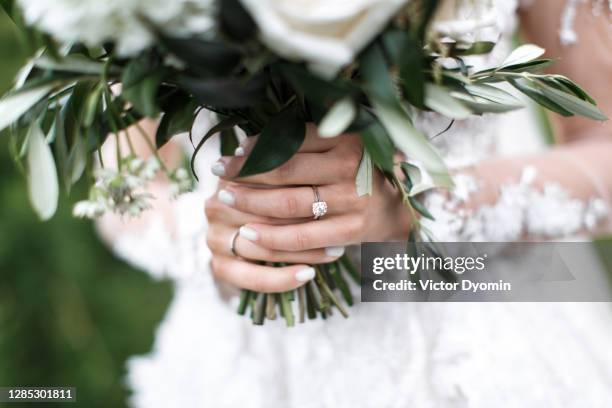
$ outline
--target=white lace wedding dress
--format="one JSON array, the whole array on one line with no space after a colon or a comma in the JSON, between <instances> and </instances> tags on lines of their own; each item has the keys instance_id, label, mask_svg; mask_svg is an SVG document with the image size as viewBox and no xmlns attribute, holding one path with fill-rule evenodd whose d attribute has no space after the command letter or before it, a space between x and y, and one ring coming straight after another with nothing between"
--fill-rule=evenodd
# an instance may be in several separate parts
<instances>
[{"instance_id":1,"label":"white lace wedding dress","mask_svg":"<svg viewBox=\"0 0 612 408\"><path fill-rule=\"evenodd\" d=\"M214 193L216 178L204 176L217 154L212 144L199 158L201 182L197 192L181 197L175 204L174 231L170 234L161 219L148 225L147 229L124 234L115 241L116 253L158 278L172 278L175 283L175 297L158 331L151 353L130 359L127 383L132 392L131 404L136 407L285 408L516 407L612 407L612 305L604 303L380 303L356 304L347 320L336 315L326 321L311 321L288 330L282 322L269 322L263 327L253 326L248 318L236 316L236 300L224 297L209 273L209 252L203 238L207 226L202 207L205 199ZM571 199L559 186L535 193L525 179L516 188L540 210L536 215L517 211L511 201L483 209L478 217L472 217L468 235L458 232L456 219L439 203L430 203L441 218L434 228L442 239L512 239L518 237L512 217L520 217L522 223L547 233L572 233L592 222L596 205ZM435 141L451 167L465 166L492 155L536 151L543 146L528 111L502 116L488 116L459 123ZM494 26L482 30L482 36L503 36L492 57L472 61L483 66L497 62L508 53L515 24L515 0L495 1ZM419 120L418 125L432 136L447 126L449 121L430 115Z\"/></svg>"}]
</instances>

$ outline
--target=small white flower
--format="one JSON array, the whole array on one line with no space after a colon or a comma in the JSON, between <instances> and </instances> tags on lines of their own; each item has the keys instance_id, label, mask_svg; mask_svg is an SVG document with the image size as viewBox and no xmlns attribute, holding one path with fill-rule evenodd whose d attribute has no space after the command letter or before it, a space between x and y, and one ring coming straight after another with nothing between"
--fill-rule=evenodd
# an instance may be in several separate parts
<instances>
[{"instance_id":1,"label":"small white flower","mask_svg":"<svg viewBox=\"0 0 612 408\"><path fill-rule=\"evenodd\" d=\"M76 203L73 209L73 216L80 218L85 218L94 219L99 217L103 215L108 209L106 205L103 201L98 201L84 200Z\"/></svg>"},{"instance_id":2,"label":"small white flower","mask_svg":"<svg viewBox=\"0 0 612 408\"><path fill-rule=\"evenodd\" d=\"M150 180L154 179L157 173L160 169L160 164L157 158L155 157L151 157L145 162L143 167L142 168L141 173L142 177L146 179L146 180Z\"/></svg>"},{"instance_id":3,"label":"small white flower","mask_svg":"<svg viewBox=\"0 0 612 408\"><path fill-rule=\"evenodd\" d=\"M189 192L193 190L194 184L193 180L188 171L181 167L172 172L170 176L171 185L170 188L170 197L174 199L180 195Z\"/></svg>"},{"instance_id":4,"label":"small white flower","mask_svg":"<svg viewBox=\"0 0 612 408\"><path fill-rule=\"evenodd\" d=\"M137 157L133 157L135 158L129 158L125 160L125 164L127 165L129 171L134 174L140 172L145 163L144 160L141 159Z\"/></svg>"},{"instance_id":5,"label":"small white flower","mask_svg":"<svg viewBox=\"0 0 612 408\"><path fill-rule=\"evenodd\" d=\"M73 214L78 217L89 218L97 218L109 211L133 217L140 215L143 211L152 207L150 203L153 196L145 192L147 182L154 178L156 173L160 169L156 158L145 161L134 156L129 156L121 159L121 171L104 168L96 170L96 180L89 193L89 199L77 203L73 209Z\"/></svg>"}]
</instances>

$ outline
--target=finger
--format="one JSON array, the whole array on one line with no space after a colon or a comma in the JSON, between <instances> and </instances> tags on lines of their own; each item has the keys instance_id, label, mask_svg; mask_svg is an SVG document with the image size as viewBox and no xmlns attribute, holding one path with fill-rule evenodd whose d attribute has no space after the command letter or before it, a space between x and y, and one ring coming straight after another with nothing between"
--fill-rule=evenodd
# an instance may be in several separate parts
<instances>
[{"instance_id":1,"label":"finger","mask_svg":"<svg viewBox=\"0 0 612 408\"><path fill-rule=\"evenodd\" d=\"M237 228L248 223L259 223L275 225L280 225L303 222L302 219L277 218L260 216L246 213L230 207L220 201L216 195L205 201L205 214L210 224L220 223L229 226L233 226Z\"/></svg>"},{"instance_id":2,"label":"finger","mask_svg":"<svg viewBox=\"0 0 612 408\"><path fill-rule=\"evenodd\" d=\"M248 224L240 228L240 236L265 248L282 251L303 251L311 249L344 246L359 243L363 232L364 222L362 217L349 215L347 216L338 216L305 223L279 226L260 224Z\"/></svg>"},{"instance_id":3,"label":"finger","mask_svg":"<svg viewBox=\"0 0 612 408\"><path fill-rule=\"evenodd\" d=\"M234 235L239 229L216 225L210 227L207 236L207 243L212 252L223 256L234 257L238 257L253 261L258 261L299 264L318 264L332 262L336 260L343 255L345 251L345 247L334 247L295 252L270 250L254 243L239 236L234 239ZM233 241L235 254L231 250Z\"/></svg>"},{"instance_id":4,"label":"finger","mask_svg":"<svg viewBox=\"0 0 612 408\"><path fill-rule=\"evenodd\" d=\"M214 257L212 261L212 270L215 277L238 287L258 292L267 293L276 293L289 291L298 288L314 278L315 274L314 268L306 265L295 265L284 267L271 267L253 264L236 258L226 257Z\"/></svg>"},{"instance_id":5,"label":"finger","mask_svg":"<svg viewBox=\"0 0 612 408\"><path fill-rule=\"evenodd\" d=\"M245 213L274 218L313 218L313 203L317 200L312 186L269 189L252 188L237 184L228 184L220 190L217 196L222 203ZM358 207L361 201L355 190L354 182L330 185L317 187L319 195L318 200L326 202L328 207L328 215L341 214L346 214Z\"/></svg>"}]
</instances>

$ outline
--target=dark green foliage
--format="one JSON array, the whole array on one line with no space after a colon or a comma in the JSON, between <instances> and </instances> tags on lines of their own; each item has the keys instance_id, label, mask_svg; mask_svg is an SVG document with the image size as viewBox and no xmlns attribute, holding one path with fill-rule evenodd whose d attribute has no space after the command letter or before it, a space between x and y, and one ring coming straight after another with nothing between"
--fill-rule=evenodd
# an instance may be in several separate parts
<instances>
[{"instance_id":1,"label":"dark green foliage","mask_svg":"<svg viewBox=\"0 0 612 408\"><path fill-rule=\"evenodd\" d=\"M240 171L239 176L246 176L266 172L275 169L289 160L299 149L304 141L306 130L306 126L302 115L297 104L293 104L271 119L267 126L264 128L247 160Z\"/></svg>"}]
</instances>

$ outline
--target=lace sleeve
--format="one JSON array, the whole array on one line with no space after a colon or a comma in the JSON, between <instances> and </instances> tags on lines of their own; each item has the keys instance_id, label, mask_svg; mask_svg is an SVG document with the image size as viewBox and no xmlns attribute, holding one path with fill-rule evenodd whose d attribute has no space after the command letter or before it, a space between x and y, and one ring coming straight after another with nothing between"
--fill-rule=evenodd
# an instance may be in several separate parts
<instances>
[{"instance_id":1,"label":"lace sleeve","mask_svg":"<svg viewBox=\"0 0 612 408\"><path fill-rule=\"evenodd\" d=\"M559 239L586 233L591 234L610 224L610 200L607 188L583 160L577 158L565 150L554 153L555 159L540 163L521 165L518 179L502 182L491 188L492 183L477 177L478 171L458 171L454 177L455 187L449 192L433 190L425 194L424 202L436 221L423 220L423 225L431 234L434 239L441 241L476 241L509 242L525 239ZM561 172L575 173L579 191L588 191L579 198L573 190L554 177ZM489 181L495 178L495 167L487 169ZM486 194L496 196L493 201L482 200ZM550 166L556 161L556 169Z\"/></svg>"}]
</instances>

